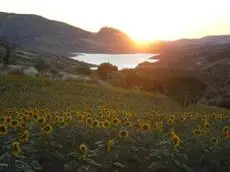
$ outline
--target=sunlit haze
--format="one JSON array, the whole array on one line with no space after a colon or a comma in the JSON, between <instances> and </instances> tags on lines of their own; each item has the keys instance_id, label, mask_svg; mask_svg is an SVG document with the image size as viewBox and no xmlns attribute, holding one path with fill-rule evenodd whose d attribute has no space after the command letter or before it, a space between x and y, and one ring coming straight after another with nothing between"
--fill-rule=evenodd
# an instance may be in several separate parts
<instances>
[{"instance_id":1,"label":"sunlit haze","mask_svg":"<svg viewBox=\"0 0 230 172\"><path fill-rule=\"evenodd\" d=\"M43 16L50 19L62 21L89 31L97 32L100 28L105 26L114 27L121 30L137 41L164 40L172 40L182 38L195 38L210 35L217 35L230 34L230 0L63 0L0 0L0 11L7 12L21 13L42 15Z\"/></svg>"}]
</instances>

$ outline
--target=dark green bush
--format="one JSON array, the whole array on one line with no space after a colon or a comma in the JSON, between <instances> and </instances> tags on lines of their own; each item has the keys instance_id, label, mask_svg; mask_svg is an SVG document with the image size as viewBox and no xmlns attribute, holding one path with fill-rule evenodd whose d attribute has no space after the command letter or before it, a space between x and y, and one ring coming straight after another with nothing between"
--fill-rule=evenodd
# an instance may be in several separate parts
<instances>
[{"instance_id":1,"label":"dark green bush","mask_svg":"<svg viewBox=\"0 0 230 172\"><path fill-rule=\"evenodd\" d=\"M91 71L89 67L87 66L83 66L81 67L77 67L76 70L77 74L83 75L87 75L87 76L91 74Z\"/></svg>"},{"instance_id":2,"label":"dark green bush","mask_svg":"<svg viewBox=\"0 0 230 172\"><path fill-rule=\"evenodd\" d=\"M38 58L34 66L37 70L42 71L46 71L44 70L50 69L50 65L45 61L46 60L42 58Z\"/></svg>"},{"instance_id":3,"label":"dark green bush","mask_svg":"<svg viewBox=\"0 0 230 172\"><path fill-rule=\"evenodd\" d=\"M111 72L113 73L109 73L107 76L107 80L112 86L123 87L121 88L126 88L127 84L125 76L121 73L119 72Z\"/></svg>"},{"instance_id":4,"label":"dark green bush","mask_svg":"<svg viewBox=\"0 0 230 172\"><path fill-rule=\"evenodd\" d=\"M22 71L23 70L17 69L15 70L11 71L7 74L11 75L22 76L24 75Z\"/></svg>"},{"instance_id":5,"label":"dark green bush","mask_svg":"<svg viewBox=\"0 0 230 172\"><path fill-rule=\"evenodd\" d=\"M228 109L230 109L230 98L225 99L221 100L218 104L218 106Z\"/></svg>"},{"instance_id":6,"label":"dark green bush","mask_svg":"<svg viewBox=\"0 0 230 172\"><path fill-rule=\"evenodd\" d=\"M111 73L115 71L119 71L118 70L117 66L115 66L109 63L103 63L98 67L98 71L97 71L99 75L102 80L107 80L107 76L110 72Z\"/></svg>"},{"instance_id":7,"label":"dark green bush","mask_svg":"<svg viewBox=\"0 0 230 172\"><path fill-rule=\"evenodd\" d=\"M167 91L166 95L167 95L179 103L184 107L186 107L190 104L193 104L197 102L200 96L204 93L206 86L204 82L198 78L191 76L184 76L182 77L177 77L171 78L163 82L163 84L162 84Z\"/></svg>"}]
</instances>

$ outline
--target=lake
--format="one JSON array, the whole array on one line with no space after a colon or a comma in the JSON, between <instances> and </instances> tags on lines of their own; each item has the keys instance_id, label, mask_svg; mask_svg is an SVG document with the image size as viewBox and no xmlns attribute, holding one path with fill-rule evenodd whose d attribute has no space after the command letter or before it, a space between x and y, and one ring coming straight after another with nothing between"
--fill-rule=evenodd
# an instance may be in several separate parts
<instances>
[{"instance_id":1,"label":"lake","mask_svg":"<svg viewBox=\"0 0 230 172\"><path fill-rule=\"evenodd\" d=\"M139 64L146 61L149 62L155 62L159 60L157 59L150 59L151 57L156 56L158 55L156 54L147 54L143 53L129 54L99 54L81 53L76 53L75 52L76 56L70 58L77 60L92 64L99 65L102 63L108 62L112 64L117 66L119 69L130 68L134 68Z\"/></svg>"}]
</instances>

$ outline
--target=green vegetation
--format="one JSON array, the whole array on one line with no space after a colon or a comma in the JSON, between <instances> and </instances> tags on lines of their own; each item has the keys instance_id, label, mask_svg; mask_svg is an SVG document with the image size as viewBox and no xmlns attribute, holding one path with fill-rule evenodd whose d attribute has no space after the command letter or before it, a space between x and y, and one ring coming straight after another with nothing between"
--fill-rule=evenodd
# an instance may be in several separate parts
<instances>
[{"instance_id":1,"label":"green vegetation","mask_svg":"<svg viewBox=\"0 0 230 172\"><path fill-rule=\"evenodd\" d=\"M84 65L81 66L77 68L76 67L76 72L81 75L84 75L89 76L91 73L92 72L88 66Z\"/></svg>"},{"instance_id":2,"label":"green vegetation","mask_svg":"<svg viewBox=\"0 0 230 172\"><path fill-rule=\"evenodd\" d=\"M107 76L108 74L118 70L119 69L115 66L109 63L102 63L98 68L98 73L100 77L102 80L106 80L107 78Z\"/></svg>"},{"instance_id":3,"label":"green vegetation","mask_svg":"<svg viewBox=\"0 0 230 172\"><path fill-rule=\"evenodd\" d=\"M72 109L78 110L80 109L84 111L84 108L88 105L94 106L98 106L102 104L106 105L110 107L114 107L128 111L131 111L134 107L138 113L142 114L144 108L147 111L151 111L152 106L154 106L165 109L170 106L173 110L181 109L180 105L176 103L168 98L160 94L152 94L152 93L134 90L128 90L120 88L109 87L105 87L95 84L84 84L78 83L73 80L51 80L44 78L37 77L37 78L24 77L12 76L1 76L0 82L1 88L0 106L5 108L16 107L33 107L46 108L47 106L53 110L57 110Z\"/></svg>"},{"instance_id":4,"label":"green vegetation","mask_svg":"<svg viewBox=\"0 0 230 172\"><path fill-rule=\"evenodd\" d=\"M194 105L184 108L169 98L161 94L134 90L129 90L92 84L84 84L73 81L50 80L43 78L34 78L14 76L0 76L0 141L1 171L54 171L58 172L91 171L134 171L138 172L149 171L157 171L161 172L168 171L229 171L229 161L230 131L228 110L200 105Z\"/></svg>"},{"instance_id":5,"label":"green vegetation","mask_svg":"<svg viewBox=\"0 0 230 172\"><path fill-rule=\"evenodd\" d=\"M41 58L39 58L36 60L36 64L35 62L34 67L40 71L42 71L49 70L51 67L50 63L49 65L48 63L45 59Z\"/></svg>"},{"instance_id":6,"label":"green vegetation","mask_svg":"<svg viewBox=\"0 0 230 172\"><path fill-rule=\"evenodd\" d=\"M0 37L0 53L2 54L0 54L2 57L2 63L5 65L3 66L7 66L10 62L11 55L15 48L15 45L10 43L5 37ZM3 50L3 54L1 51L1 46Z\"/></svg>"},{"instance_id":7,"label":"green vegetation","mask_svg":"<svg viewBox=\"0 0 230 172\"><path fill-rule=\"evenodd\" d=\"M230 124L229 110L217 107L198 104L202 100L208 100L210 104L226 108L230 108L229 77L229 44L222 45L217 43L213 45L205 44L190 44L203 41L212 42L213 38L203 38L196 40L181 40L169 43L163 42L149 47L147 51L160 53L161 60L156 64L146 63L141 64L135 69L127 69L119 71L117 67L108 63L101 64L96 72L89 70L93 65L73 60L64 56L72 51L76 51L101 52L135 52L139 51L130 39L120 31L110 28L103 28L97 33L92 33L58 22L50 21L38 16L26 15L29 20L24 20L25 15L19 15L0 13L0 23L6 24L13 19L15 27L27 25L25 33L35 33L37 40L28 35L25 46L30 46L37 53L10 44L5 38L0 40L0 53L2 66L0 72L8 75L0 76L0 171L7 172L21 171L26 172L73 172L77 171L102 172L114 171L119 172L141 172L145 171L164 172L169 171L178 172L230 171L230 165ZM16 28L14 32L9 31L8 38L15 34L18 39ZM47 76L49 79L35 76L43 76ZM63 29L66 34L59 34ZM34 78L26 77L21 75L33 76ZM44 39L44 34L49 36ZM22 40L17 42L26 42Z\"/></svg>"},{"instance_id":8,"label":"green vegetation","mask_svg":"<svg viewBox=\"0 0 230 172\"><path fill-rule=\"evenodd\" d=\"M128 89L133 88L139 88L139 89L151 92L158 92L170 97L174 100L178 102L181 106L186 107L192 104L196 104L205 91L206 85L203 79L199 76L193 73L180 70L173 70L157 68L158 69L145 69L139 68L141 69L126 69L116 72L111 72L105 76L107 76L107 80L111 85L120 87ZM104 69L104 71L109 71L107 70ZM106 72L101 72L104 73Z\"/></svg>"}]
</instances>

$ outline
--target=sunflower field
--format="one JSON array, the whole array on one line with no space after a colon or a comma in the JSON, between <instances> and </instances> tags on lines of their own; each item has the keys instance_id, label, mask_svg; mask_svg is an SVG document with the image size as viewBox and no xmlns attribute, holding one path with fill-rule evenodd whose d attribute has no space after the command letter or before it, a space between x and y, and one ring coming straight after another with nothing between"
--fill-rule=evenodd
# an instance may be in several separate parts
<instances>
[{"instance_id":1,"label":"sunflower field","mask_svg":"<svg viewBox=\"0 0 230 172\"><path fill-rule=\"evenodd\" d=\"M209 171L226 172L230 171L230 120L229 111L220 108L201 105L191 106L187 108L183 108L169 98L159 94L102 86L93 84L79 83L74 81L49 80L42 78L31 78L15 76L0 76L0 172L7 172L204 172Z\"/></svg>"}]
</instances>

